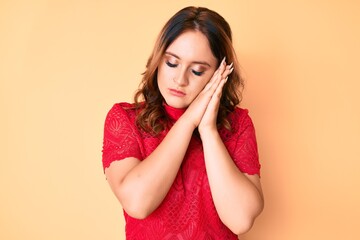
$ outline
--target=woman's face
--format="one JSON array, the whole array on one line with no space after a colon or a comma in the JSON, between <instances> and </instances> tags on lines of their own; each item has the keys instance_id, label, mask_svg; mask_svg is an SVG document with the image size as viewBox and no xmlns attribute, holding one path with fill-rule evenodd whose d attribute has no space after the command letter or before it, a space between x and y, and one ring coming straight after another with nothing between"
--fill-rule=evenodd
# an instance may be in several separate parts
<instances>
[{"instance_id":1,"label":"woman's face","mask_svg":"<svg viewBox=\"0 0 360 240\"><path fill-rule=\"evenodd\" d=\"M211 78L217 67L217 60L212 53L207 39L205 35L198 31L187 31L179 36L166 50L158 68L158 74L157 76L159 89L163 97L168 105L177 108L187 108L209 81Z\"/></svg>"}]
</instances>

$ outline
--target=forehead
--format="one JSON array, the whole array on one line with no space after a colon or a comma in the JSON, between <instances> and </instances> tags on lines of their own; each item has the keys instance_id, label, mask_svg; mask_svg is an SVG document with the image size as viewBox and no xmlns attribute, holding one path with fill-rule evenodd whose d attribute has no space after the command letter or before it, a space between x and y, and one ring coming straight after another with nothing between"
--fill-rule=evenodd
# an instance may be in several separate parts
<instances>
[{"instance_id":1,"label":"forehead","mask_svg":"<svg viewBox=\"0 0 360 240\"><path fill-rule=\"evenodd\" d=\"M215 67L217 60L212 53L207 37L202 33L198 31L186 31L176 38L172 44L165 50L167 51L176 54L181 60L190 62L195 61L205 61L211 63L209 64Z\"/></svg>"}]
</instances>

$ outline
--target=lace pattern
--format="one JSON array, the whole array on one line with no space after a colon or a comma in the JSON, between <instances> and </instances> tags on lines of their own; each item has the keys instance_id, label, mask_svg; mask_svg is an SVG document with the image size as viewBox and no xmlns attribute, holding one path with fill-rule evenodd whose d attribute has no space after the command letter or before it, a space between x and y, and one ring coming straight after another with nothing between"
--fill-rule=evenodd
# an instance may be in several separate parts
<instances>
[{"instance_id":1,"label":"lace pattern","mask_svg":"<svg viewBox=\"0 0 360 240\"><path fill-rule=\"evenodd\" d=\"M206 172L202 144L200 138L192 137L182 164L172 186L162 204L146 219L140 220L131 217L124 212L126 223L126 233L127 239L200 239L238 239L221 221L216 211L211 195L210 188ZM105 122L103 149L103 165L104 169L110 166L111 162L123 159L127 157L134 157L140 160L145 159L161 142L166 132L155 137L138 130L135 124L136 113L131 104L125 103L114 104L107 116ZM241 172L252 174L260 174L260 168L254 127L247 110L238 108L228 116L233 130L219 129L219 133L230 155ZM176 121L184 111L183 109L176 109L165 106L167 113Z\"/></svg>"}]
</instances>

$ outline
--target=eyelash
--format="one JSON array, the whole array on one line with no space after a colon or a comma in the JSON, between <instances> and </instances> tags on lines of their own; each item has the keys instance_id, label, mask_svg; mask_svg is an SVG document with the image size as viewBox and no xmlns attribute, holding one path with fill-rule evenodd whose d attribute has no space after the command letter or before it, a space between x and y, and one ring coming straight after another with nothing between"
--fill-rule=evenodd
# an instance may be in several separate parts
<instances>
[{"instance_id":1,"label":"eyelash","mask_svg":"<svg viewBox=\"0 0 360 240\"><path fill-rule=\"evenodd\" d=\"M168 61L166 61L166 63L169 67L174 68L175 68L179 65L177 64L173 64ZM201 76L204 72L200 72L193 70L192 69L192 73L197 76Z\"/></svg>"},{"instance_id":2,"label":"eyelash","mask_svg":"<svg viewBox=\"0 0 360 240\"><path fill-rule=\"evenodd\" d=\"M200 72L192 70L193 73L197 76L201 76L203 73L204 72Z\"/></svg>"},{"instance_id":3,"label":"eyelash","mask_svg":"<svg viewBox=\"0 0 360 240\"><path fill-rule=\"evenodd\" d=\"M178 66L177 64L173 64L168 61L166 61L166 63L169 67L174 68Z\"/></svg>"}]
</instances>

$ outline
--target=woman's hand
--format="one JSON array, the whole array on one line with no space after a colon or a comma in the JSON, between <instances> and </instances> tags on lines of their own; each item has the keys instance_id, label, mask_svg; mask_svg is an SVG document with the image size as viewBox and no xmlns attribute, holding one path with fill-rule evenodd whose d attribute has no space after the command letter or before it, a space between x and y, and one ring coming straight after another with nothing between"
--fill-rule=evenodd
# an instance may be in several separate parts
<instances>
[{"instance_id":1,"label":"woman's hand","mask_svg":"<svg viewBox=\"0 0 360 240\"><path fill-rule=\"evenodd\" d=\"M205 131L210 130L217 130L217 124L216 124L218 112L220 104L220 100L222 95L223 86L224 86L228 78L228 76L233 70L232 64L226 66L225 60L220 66L218 70L219 71L216 76L214 74L215 81L211 87L211 88L214 87L214 91L212 92L211 97L208 102L206 109L203 116L202 117L198 127L200 135Z\"/></svg>"},{"instance_id":2,"label":"woman's hand","mask_svg":"<svg viewBox=\"0 0 360 240\"><path fill-rule=\"evenodd\" d=\"M208 82L204 88L190 105L184 114L186 118L194 124L194 128L199 127L199 132L201 124L201 128L206 127L210 124L209 123L214 121L214 125L216 129L216 121L217 115L222 89L227 79L227 77L232 71L232 64L226 66L225 57L220 64L219 68L215 71L209 82ZM206 115L205 121L203 123L203 117ZM212 114L206 112L210 112L215 110Z\"/></svg>"}]
</instances>

